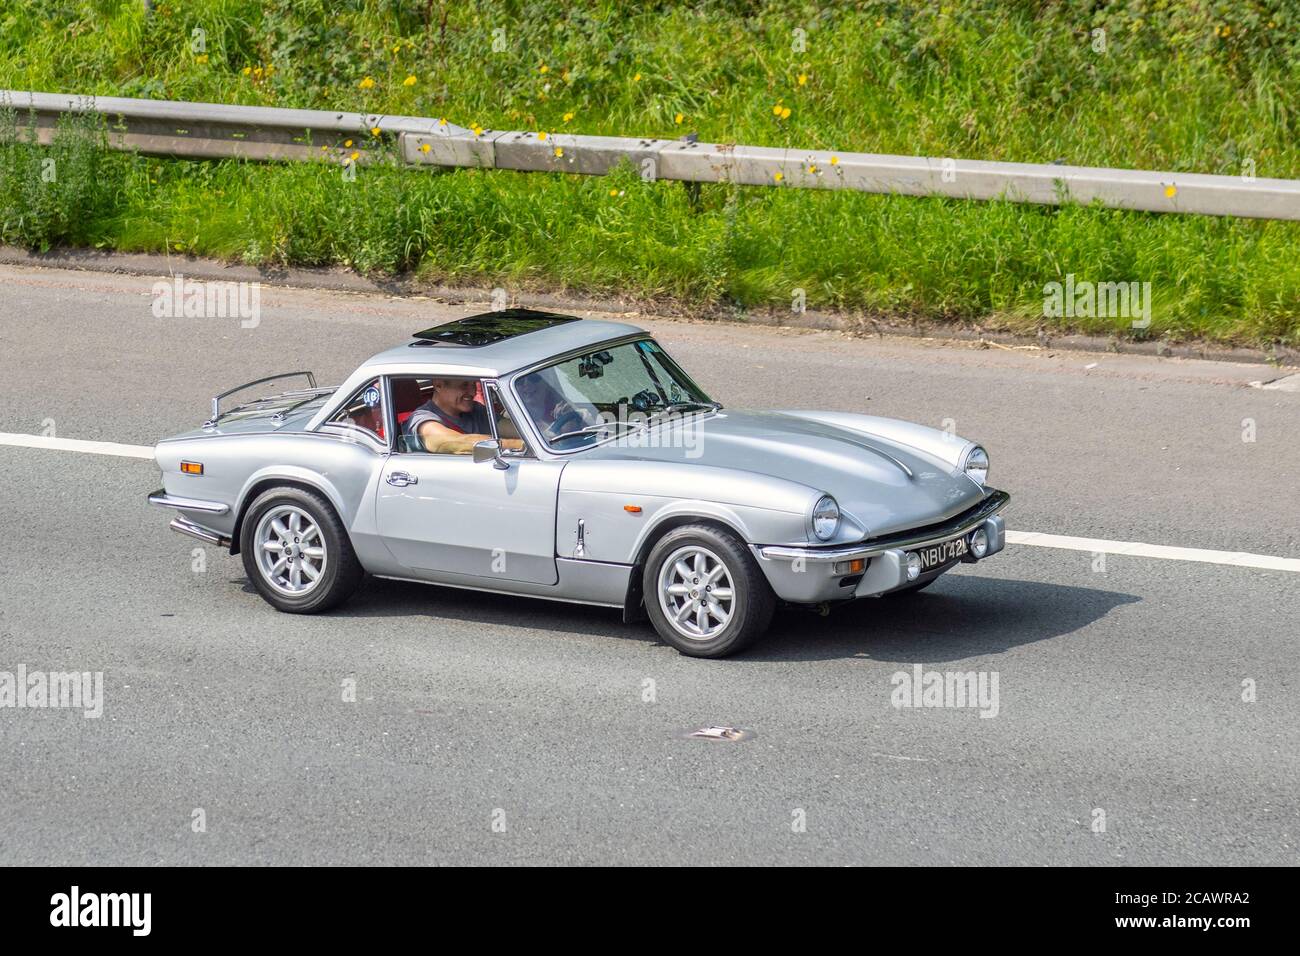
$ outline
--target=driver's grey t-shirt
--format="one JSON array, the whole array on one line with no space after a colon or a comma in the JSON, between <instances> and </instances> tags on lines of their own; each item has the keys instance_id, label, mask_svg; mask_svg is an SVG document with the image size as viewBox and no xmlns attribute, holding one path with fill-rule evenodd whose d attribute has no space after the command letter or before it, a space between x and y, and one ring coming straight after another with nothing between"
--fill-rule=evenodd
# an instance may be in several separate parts
<instances>
[{"instance_id":1,"label":"driver's grey t-shirt","mask_svg":"<svg viewBox=\"0 0 1300 956\"><path fill-rule=\"evenodd\" d=\"M416 408L407 421L405 426L408 434L413 437L418 437L419 429L426 422L437 422L453 430L467 434L492 434L491 423L487 409L483 404L475 402L473 408L467 413L456 415L450 415L430 400Z\"/></svg>"}]
</instances>

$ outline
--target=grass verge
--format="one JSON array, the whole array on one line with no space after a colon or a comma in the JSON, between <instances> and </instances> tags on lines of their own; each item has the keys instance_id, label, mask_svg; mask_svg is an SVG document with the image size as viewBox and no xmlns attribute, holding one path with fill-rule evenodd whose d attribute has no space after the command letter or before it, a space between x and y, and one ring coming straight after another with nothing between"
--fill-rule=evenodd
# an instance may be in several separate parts
<instances>
[{"instance_id":1,"label":"grass verge","mask_svg":"<svg viewBox=\"0 0 1300 956\"><path fill-rule=\"evenodd\" d=\"M1300 163L1300 6L1295 3L855 3L819 9L753 2L560 4L551 2L403 3L392 0L209 0L160 4L148 19L134 0L29 0L0 15L0 85L17 88L410 113L489 127L674 136L693 129L704 139L900 153L1294 176ZM1300 224L766 188L705 186L694 204L680 183L643 183L628 170L605 179L468 171L427 173L369 164L350 181L337 166L169 162L96 150L97 129L74 123L48 150L28 143L22 114L0 117L0 240L41 248L67 243L130 251L179 251L265 265L345 265L367 273L412 271L429 279L671 299L685 308L787 307L794 302L899 320L943 320L1023 331L1038 327L1247 344L1300 344ZM1045 286L1071 275L1078 281L1150 283L1150 327L1134 329L1134 315L1045 316ZM359 133L358 149L385 149Z\"/></svg>"}]
</instances>

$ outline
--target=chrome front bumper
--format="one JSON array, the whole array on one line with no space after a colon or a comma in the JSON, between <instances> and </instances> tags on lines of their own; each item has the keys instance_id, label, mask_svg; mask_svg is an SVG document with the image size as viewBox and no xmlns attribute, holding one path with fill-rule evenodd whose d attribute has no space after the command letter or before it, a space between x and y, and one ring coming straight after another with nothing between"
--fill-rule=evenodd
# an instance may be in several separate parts
<instances>
[{"instance_id":1,"label":"chrome front bumper","mask_svg":"<svg viewBox=\"0 0 1300 956\"><path fill-rule=\"evenodd\" d=\"M997 514L1009 503L1009 494L995 490L976 508L948 522L927 527L923 532L907 531L845 546L816 547L755 546L753 550L774 591L781 599L795 603L815 604L877 595L931 579L950 569L950 565L930 571L911 581L907 578L907 555L909 551L961 537L983 526L988 539L988 548L982 560L1002 550L1005 545L1005 520ZM847 573L842 566L857 559L865 560L865 570L857 574ZM972 555L962 561L976 561Z\"/></svg>"},{"instance_id":2,"label":"chrome front bumper","mask_svg":"<svg viewBox=\"0 0 1300 956\"><path fill-rule=\"evenodd\" d=\"M164 489L159 489L148 496L148 504L185 511L222 515L229 512L229 506L223 503L173 496L166 493Z\"/></svg>"},{"instance_id":3,"label":"chrome front bumper","mask_svg":"<svg viewBox=\"0 0 1300 956\"><path fill-rule=\"evenodd\" d=\"M223 503L173 496L167 494L163 488L147 496L148 504L198 514L224 515L230 512L229 506ZM171 529L219 547L230 547L231 539L221 533L201 526L183 516L178 515L168 524Z\"/></svg>"}]
</instances>

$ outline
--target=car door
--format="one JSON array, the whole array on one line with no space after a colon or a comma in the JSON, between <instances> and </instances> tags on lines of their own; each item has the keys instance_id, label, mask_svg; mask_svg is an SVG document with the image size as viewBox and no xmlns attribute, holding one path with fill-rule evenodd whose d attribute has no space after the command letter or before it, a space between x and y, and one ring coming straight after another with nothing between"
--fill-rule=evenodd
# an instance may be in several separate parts
<instances>
[{"instance_id":1,"label":"car door","mask_svg":"<svg viewBox=\"0 0 1300 956\"><path fill-rule=\"evenodd\" d=\"M474 582L490 588L492 582L513 581L541 584L556 584L555 529L558 486L564 462L541 460L528 454L503 456L499 462L475 462L468 454L438 454L409 450L399 441L396 450L386 459L378 485L376 510L377 530L394 558L418 577L436 580L465 575L482 580Z\"/></svg>"}]
</instances>

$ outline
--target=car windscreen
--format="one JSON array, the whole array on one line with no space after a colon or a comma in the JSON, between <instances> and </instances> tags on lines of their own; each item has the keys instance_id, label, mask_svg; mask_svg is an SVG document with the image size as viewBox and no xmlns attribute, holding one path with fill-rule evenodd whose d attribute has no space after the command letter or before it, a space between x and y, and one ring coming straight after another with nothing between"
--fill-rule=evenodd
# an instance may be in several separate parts
<instances>
[{"instance_id":1,"label":"car windscreen","mask_svg":"<svg viewBox=\"0 0 1300 956\"><path fill-rule=\"evenodd\" d=\"M718 408L656 342L645 340L597 349L516 378L515 389L525 410L552 449L572 451L641 427L667 413L689 414Z\"/></svg>"}]
</instances>

